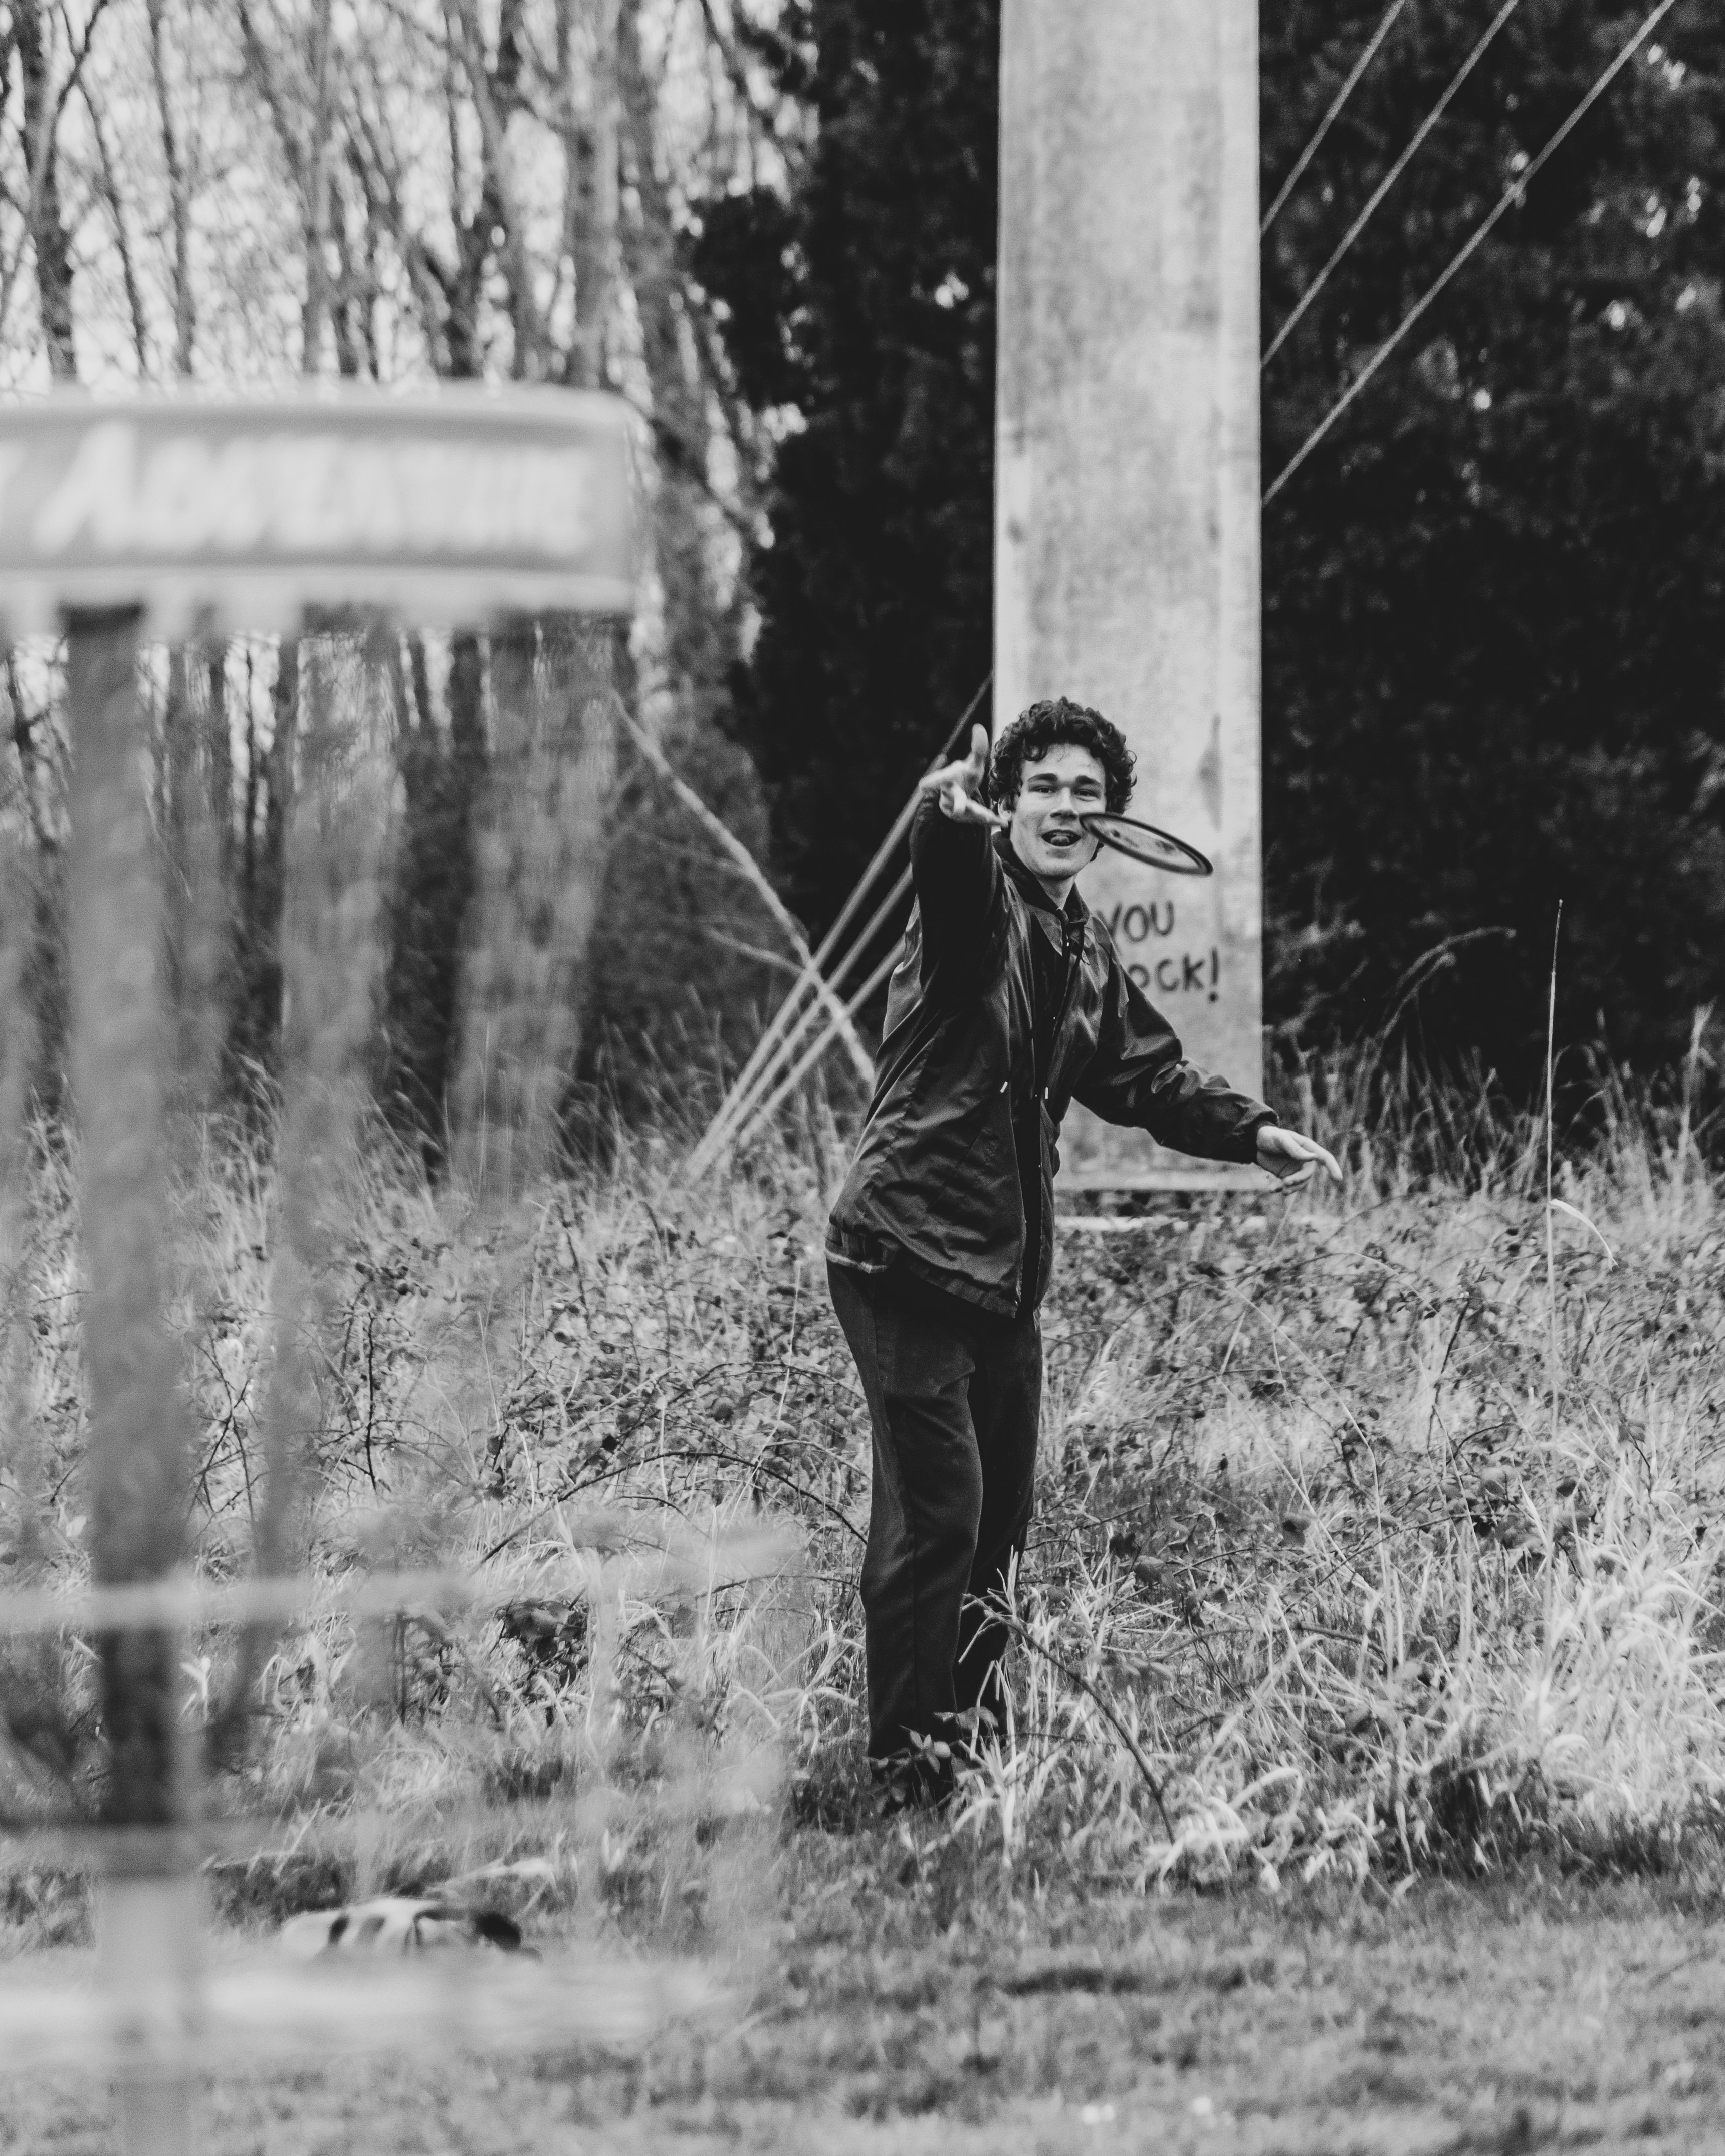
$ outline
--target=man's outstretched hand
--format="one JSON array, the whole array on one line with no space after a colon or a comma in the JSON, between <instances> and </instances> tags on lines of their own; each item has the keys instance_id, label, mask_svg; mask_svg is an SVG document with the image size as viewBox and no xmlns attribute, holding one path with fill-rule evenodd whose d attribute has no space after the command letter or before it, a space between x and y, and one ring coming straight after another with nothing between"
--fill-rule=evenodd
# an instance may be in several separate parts
<instances>
[{"instance_id":1,"label":"man's outstretched hand","mask_svg":"<svg viewBox=\"0 0 1725 2156\"><path fill-rule=\"evenodd\" d=\"M988 758L988 738L986 730L979 722L973 726L969 755L933 771L921 782L922 790L936 793L942 814L955 821L978 823L993 827L1003 826L1007 820L983 803L981 796L985 787Z\"/></svg>"},{"instance_id":2,"label":"man's outstretched hand","mask_svg":"<svg viewBox=\"0 0 1725 2156\"><path fill-rule=\"evenodd\" d=\"M1297 1185L1309 1181L1320 1164L1334 1182L1343 1179L1341 1167L1332 1153L1317 1142L1280 1125L1268 1124L1260 1127L1257 1134L1257 1162L1286 1185Z\"/></svg>"}]
</instances>

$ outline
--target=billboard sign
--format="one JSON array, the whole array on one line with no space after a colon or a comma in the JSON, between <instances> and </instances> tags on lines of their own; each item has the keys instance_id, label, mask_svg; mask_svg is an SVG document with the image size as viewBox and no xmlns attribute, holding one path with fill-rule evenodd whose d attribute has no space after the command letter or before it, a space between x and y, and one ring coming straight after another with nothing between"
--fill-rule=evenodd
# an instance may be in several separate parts
<instances>
[{"instance_id":1,"label":"billboard sign","mask_svg":"<svg viewBox=\"0 0 1725 2156\"><path fill-rule=\"evenodd\" d=\"M306 606L384 608L427 624L481 622L502 612L628 613L634 604L629 413L619 398L545 388L498 390L460 384L406 396L347 383L253 399L187 394L104 403L73 391L0 408L0 613L11 635L57 629L63 609L142 605L162 635L183 631L205 613L249 629L290 629Z\"/></svg>"}]
</instances>

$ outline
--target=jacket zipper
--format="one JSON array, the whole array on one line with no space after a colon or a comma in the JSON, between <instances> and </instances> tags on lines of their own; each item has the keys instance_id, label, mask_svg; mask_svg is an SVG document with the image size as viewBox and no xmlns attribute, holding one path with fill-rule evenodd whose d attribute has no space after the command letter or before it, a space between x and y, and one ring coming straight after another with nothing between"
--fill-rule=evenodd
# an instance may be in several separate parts
<instances>
[{"instance_id":1,"label":"jacket zipper","mask_svg":"<svg viewBox=\"0 0 1725 2156\"><path fill-rule=\"evenodd\" d=\"M1057 1015L1049 1036L1045 1059L1042 1068L1036 1075L1035 1098L1046 1106L1050 1081L1072 1008L1081 966L1084 937L1083 924L1062 918L1063 956L1065 971Z\"/></svg>"},{"instance_id":2,"label":"jacket zipper","mask_svg":"<svg viewBox=\"0 0 1725 2156\"><path fill-rule=\"evenodd\" d=\"M1046 1115L1049 1084L1070 1016L1081 968L1083 945L1083 923L1074 924L1063 917L1061 926L1065 975L1056 1015L1049 1034L1045 1056L1040 1070L1033 1070L1033 1102ZM1027 1279L1036 1282L1040 1272L1040 1247L1034 1255L1034 1271L1031 1271L1032 1255L1027 1248L1021 1253L1018 1271L1019 1290L1014 1297L1014 1317L1021 1315L1024 1307L1024 1284ZM1050 1221L1045 1219L1040 1224L1039 1245L1052 1234ZM1039 1120L1036 1133L1039 1178L1043 1137Z\"/></svg>"}]
</instances>

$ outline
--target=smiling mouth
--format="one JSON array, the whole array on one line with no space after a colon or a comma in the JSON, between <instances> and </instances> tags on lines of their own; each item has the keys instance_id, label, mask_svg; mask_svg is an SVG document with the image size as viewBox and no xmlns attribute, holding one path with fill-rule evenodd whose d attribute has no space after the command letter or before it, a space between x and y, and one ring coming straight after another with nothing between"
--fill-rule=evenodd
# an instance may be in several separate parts
<instances>
[{"instance_id":1,"label":"smiling mouth","mask_svg":"<svg viewBox=\"0 0 1725 2156\"><path fill-rule=\"evenodd\" d=\"M1083 834L1075 830L1058 829L1044 833L1044 843L1050 847L1060 850L1066 850L1076 846Z\"/></svg>"}]
</instances>

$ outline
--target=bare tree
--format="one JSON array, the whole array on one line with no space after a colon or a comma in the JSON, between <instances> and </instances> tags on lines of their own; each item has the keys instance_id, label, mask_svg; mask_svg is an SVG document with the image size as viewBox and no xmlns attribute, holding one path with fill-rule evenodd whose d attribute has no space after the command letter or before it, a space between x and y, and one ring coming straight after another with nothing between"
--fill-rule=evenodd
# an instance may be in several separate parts
<instances>
[{"instance_id":1,"label":"bare tree","mask_svg":"<svg viewBox=\"0 0 1725 2156\"><path fill-rule=\"evenodd\" d=\"M76 382L79 373L74 314L72 244L63 205L59 129L67 103L83 73L106 0L92 0L81 38L67 53L64 74L55 80L64 12L42 0L18 0L9 11L9 40L18 56L22 100L22 131L27 183L24 221L33 264L39 314L50 372L56 381Z\"/></svg>"},{"instance_id":2,"label":"bare tree","mask_svg":"<svg viewBox=\"0 0 1725 2156\"><path fill-rule=\"evenodd\" d=\"M172 239L172 283L176 372L185 377L192 374L197 320L191 259L191 187L180 144L168 75L164 19L164 0L147 0L152 79L156 93L161 143L168 187Z\"/></svg>"},{"instance_id":3,"label":"bare tree","mask_svg":"<svg viewBox=\"0 0 1725 2156\"><path fill-rule=\"evenodd\" d=\"M22 0L0 13L0 351L13 379L109 372L278 381L290 374L537 381L619 391L641 415L649 534L644 635L589 639L577 671L546 658L562 631L536 629L530 665L511 639L403 647L393 748L408 810L393 873L407 882L384 909L398 949L384 996L391 1088L439 1133L447 1097L485 1091L459 1038L464 1007L496 1004L465 942L503 902L487 878L513 875L490 841L510 788L567 806L577 798L544 758L580 754L587 786L614 756L597 737L617 690L752 835L750 774L714 726L740 646L766 446L734 392L718 324L689 272L690 242L706 197L793 159L803 119L776 109L752 69L737 0ZM275 664L274 716L241 695L242 660L191 648L171 661L162 696L166 803L197 808L234 932L230 1075L270 1061L279 1028L277 935L295 775L298 655L289 645ZM593 917L607 813L575 856L536 839L532 855L593 882L568 921ZM211 683L232 690L232 762L216 775ZM706 971L712 947L680 927L662 939L665 960ZM642 848L670 844L639 787ZM578 727L555 717L558 696L581 704Z\"/></svg>"},{"instance_id":4,"label":"bare tree","mask_svg":"<svg viewBox=\"0 0 1725 2156\"><path fill-rule=\"evenodd\" d=\"M300 372L311 376L320 372L327 300L328 165L331 116L331 0L317 0L311 26L309 77L303 67L294 33L306 26L290 21L286 35L273 46L260 34L254 8L245 0L234 0L248 73L268 113L299 204L304 261L300 346Z\"/></svg>"}]
</instances>

